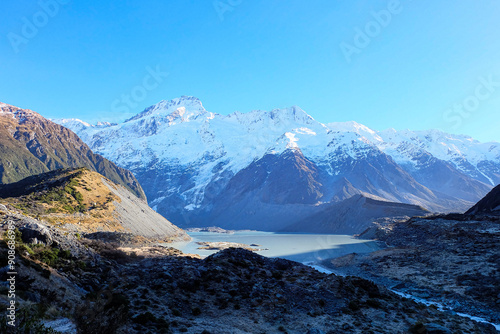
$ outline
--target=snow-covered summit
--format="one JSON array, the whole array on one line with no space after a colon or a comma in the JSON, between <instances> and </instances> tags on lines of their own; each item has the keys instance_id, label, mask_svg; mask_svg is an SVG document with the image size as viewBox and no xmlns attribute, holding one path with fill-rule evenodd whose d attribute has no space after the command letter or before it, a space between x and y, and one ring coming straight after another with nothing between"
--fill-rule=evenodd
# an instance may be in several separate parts
<instances>
[{"instance_id":1,"label":"snow-covered summit","mask_svg":"<svg viewBox=\"0 0 500 334\"><path fill-rule=\"evenodd\" d=\"M67 119L52 119L50 120L61 125L71 128L75 126L93 127L95 125L92 125L80 119L76 118L71 118Z\"/></svg>"},{"instance_id":2,"label":"snow-covered summit","mask_svg":"<svg viewBox=\"0 0 500 334\"><path fill-rule=\"evenodd\" d=\"M437 129L418 131L405 130L399 131L390 128L389 130L377 132L382 141L375 143L380 149L392 156L396 161L412 163L412 152L426 152L439 159L456 164L460 161L464 161L476 167L483 161L495 161L500 162L500 143L496 142L482 143L466 135L457 135L446 133Z\"/></svg>"},{"instance_id":3,"label":"snow-covered summit","mask_svg":"<svg viewBox=\"0 0 500 334\"><path fill-rule=\"evenodd\" d=\"M399 163L416 165L414 157L428 154L442 160L456 164L460 160L464 160L476 167L483 161L493 161L500 162L500 143L481 143L467 136L450 134L437 130L414 131L408 130L399 131L392 129L377 131L357 122L336 122L325 124L320 123L299 107L295 106L267 111L257 110L245 113L237 111L226 116L206 111L198 97L183 96L168 101L163 100L122 123L116 124L103 123L98 125L91 125L78 119L63 119L54 121L74 130L95 149L109 158L119 161L135 155L131 152L114 156L126 148L134 151L140 147L155 151L155 159L165 160L177 156L176 150L182 150L184 159L189 152L191 163L206 151L212 151L216 148L228 159L233 159L239 156L246 163L270 151L278 153L287 148L298 147L307 155L319 159L341 147L353 157L368 146L386 153Z\"/></svg>"},{"instance_id":4,"label":"snow-covered summit","mask_svg":"<svg viewBox=\"0 0 500 334\"><path fill-rule=\"evenodd\" d=\"M163 117L171 122L177 119L184 121L189 121L190 118L195 118L201 115L205 115L207 112L198 98L191 96L181 96L180 98L176 98L169 101L163 100L156 104L147 108L143 111L135 116L125 121L124 123L148 117Z\"/></svg>"}]
</instances>

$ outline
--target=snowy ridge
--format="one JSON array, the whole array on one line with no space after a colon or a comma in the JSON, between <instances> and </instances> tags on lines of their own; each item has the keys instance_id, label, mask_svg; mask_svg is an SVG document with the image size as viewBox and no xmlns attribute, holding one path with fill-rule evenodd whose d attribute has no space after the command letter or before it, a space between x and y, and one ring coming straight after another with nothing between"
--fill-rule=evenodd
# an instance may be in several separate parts
<instances>
[{"instance_id":1,"label":"snowy ridge","mask_svg":"<svg viewBox=\"0 0 500 334\"><path fill-rule=\"evenodd\" d=\"M174 173L188 173L190 187L186 188L175 182L155 196L147 195L155 206L164 197L178 195L184 201L186 209L195 209L204 201L207 186L231 176L267 154L279 154L288 149L300 149L304 156L319 166L324 166L330 175L341 176L346 167L342 163L383 155L387 155L409 171L426 167L435 159L451 164L461 173L490 187L500 182L500 143L481 143L467 136L447 134L437 130L420 131L396 130L375 131L359 123L352 122L321 124L297 106L269 111L255 110L247 113L235 112L228 115L222 115L205 110L200 100L194 97L183 96L169 101L161 101L122 123L91 125L78 119L60 120L55 121L73 130L95 151L121 166L141 173L147 170L165 170L163 177L166 181L175 179Z\"/></svg>"},{"instance_id":2,"label":"snowy ridge","mask_svg":"<svg viewBox=\"0 0 500 334\"><path fill-rule=\"evenodd\" d=\"M162 118L164 115L166 120L173 121L177 119L184 121L189 121L189 119L201 115L206 114L206 110L204 109L200 100L194 97L182 96L182 97L174 99L170 101L163 100L158 103L157 104L147 108L142 112L135 116L125 121L126 122L133 121L141 118L150 117Z\"/></svg>"}]
</instances>

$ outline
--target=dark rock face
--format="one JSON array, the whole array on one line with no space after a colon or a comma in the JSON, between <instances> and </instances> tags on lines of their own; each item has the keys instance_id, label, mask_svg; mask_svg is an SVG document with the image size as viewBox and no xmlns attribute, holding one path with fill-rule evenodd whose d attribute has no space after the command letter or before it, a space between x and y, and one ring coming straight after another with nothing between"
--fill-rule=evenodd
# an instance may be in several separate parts
<instances>
[{"instance_id":1,"label":"dark rock face","mask_svg":"<svg viewBox=\"0 0 500 334\"><path fill-rule=\"evenodd\" d=\"M112 162L97 154L93 153L87 145L74 133L70 130L46 119L33 111L12 106L3 106L0 111L4 112L0 116L0 183L10 183L18 181L26 177L61 168L71 168L84 167L97 172L107 177L111 180L126 187L137 196L145 199L145 195L138 181L130 171L117 166Z\"/></svg>"},{"instance_id":2,"label":"dark rock face","mask_svg":"<svg viewBox=\"0 0 500 334\"><path fill-rule=\"evenodd\" d=\"M317 167L310 161L305 158L300 150L288 150L279 155L269 154L251 164L246 168L237 173L229 182L220 196L237 200L247 193L252 192L264 203L275 204L315 204L323 195L321 191L322 184L317 181L318 175Z\"/></svg>"},{"instance_id":3,"label":"dark rock face","mask_svg":"<svg viewBox=\"0 0 500 334\"><path fill-rule=\"evenodd\" d=\"M467 215L489 215L500 216L500 186L497 186L492 190L482 199L465 213Z\"/></svg>"}]
</instances>

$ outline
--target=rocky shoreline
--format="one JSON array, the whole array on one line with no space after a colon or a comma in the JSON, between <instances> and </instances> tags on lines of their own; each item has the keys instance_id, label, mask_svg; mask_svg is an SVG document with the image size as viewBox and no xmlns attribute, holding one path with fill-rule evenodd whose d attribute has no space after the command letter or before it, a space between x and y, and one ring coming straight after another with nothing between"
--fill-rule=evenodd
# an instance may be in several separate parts
<instances>
[{"instance_id":1,"label":"rocky shoreline","mask_svg":"<svg viewBox=\"0 0 500 334\"><path fill-rule=\"evenodd\" d=\"M360 237L371 237L386 243L390 247L368 254L350 254L339 258L326 260L321 263L336 272L363 277L403 293L407 293L421 299L438 303L451 310L481 317L493 323L500 324L500 219L493 217L466 217L462 215L450 215L421 218L413 218L405 222L381 223L366 231Z\"/></svg>"}]
</instances>

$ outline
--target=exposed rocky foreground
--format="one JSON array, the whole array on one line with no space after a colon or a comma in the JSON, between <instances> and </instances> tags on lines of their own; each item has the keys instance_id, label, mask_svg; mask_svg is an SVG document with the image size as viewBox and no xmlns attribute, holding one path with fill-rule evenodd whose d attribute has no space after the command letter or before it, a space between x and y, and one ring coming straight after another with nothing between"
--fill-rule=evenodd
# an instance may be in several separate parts
<instances>
[{"instance_id":1,"label":"exposed rocky foreground","mask_svg":"<svg viewBox=\"0 0 500 334\"><path fill-rule=\"evenodd\" d=\"M383 287L361 278L327 275L307 266L288 260L266 258L246 250L229 248L204 259L183 256L179 251L166 247L147 247L127 246L110 241L112 232L107 232L105 242L93 233L94 240L66 233L35 219L25 218L14 222L20 231L17 236L17 275L16 291L18 306L18 326L24 326L25 333L50 333L41 322L83 333L311 333L495 333L495 328L402 298ZM5 269L7 248L3 241L1 247L1 267ZM29 244L39 230L38 245ZM4 311L7 300L3 292L0 302ZM2 269L0 276L1 282L6 282L6 270ZM37 225L32 228L26 226L27 221ZM7 333L4 321L0 330Z\"/></svg>"},{"instance_id":2,"label":"exposed rocky foreground","mask_svg":"<svg viewBox=\"0 0 500 334\"><path fill-rule=\"evenodd\" d=\"M390 247L366 255L352 254L322 263L335 271L367 278L379 283L424 299L441 303L455 311L483 317L496 324L500 324L500 218L492 216L472 216L456 214L423 218L413 218L405 222L384 223L366 231L361 237L378 239L387 243Z\"/></svg>"}]
</instances>

